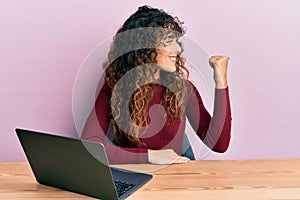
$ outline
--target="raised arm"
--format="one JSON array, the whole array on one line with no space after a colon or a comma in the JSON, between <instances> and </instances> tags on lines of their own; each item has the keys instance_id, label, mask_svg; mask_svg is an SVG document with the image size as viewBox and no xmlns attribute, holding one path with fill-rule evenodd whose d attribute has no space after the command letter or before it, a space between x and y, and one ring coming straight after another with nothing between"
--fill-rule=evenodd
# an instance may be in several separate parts
<instances>
[{"instance_id":1,"label":"raised arm","mask_svg":"<svg viewBox=\"0 0 300 200\"><path fill-rule=\"evenodd\" d=\"M212 56L209 61L210 65L214 70L214 79L216 84L214 106L213 116L212 118L204 106L202 99L196 87L191 83L192 93L195 95L192 95L188 102L187 109L187 116L193 128L202 141L211 149L216 152L222 153L227 150L230 142L231 134L231 121L232 121L230 104L229 91L227 80L227 68L229 57L219 56Z\"/></svg>"}]
</instances>

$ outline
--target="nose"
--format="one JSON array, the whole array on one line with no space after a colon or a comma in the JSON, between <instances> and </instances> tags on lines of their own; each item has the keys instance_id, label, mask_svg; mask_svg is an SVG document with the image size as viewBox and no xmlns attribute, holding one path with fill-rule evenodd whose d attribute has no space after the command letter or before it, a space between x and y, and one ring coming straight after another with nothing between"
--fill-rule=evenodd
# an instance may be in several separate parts
<instances>
[{"instance_id":1,"label":"nose","mask_svg":"<svg viewBox=\"0 0 300 200\"><path fill-rule=\"evenodd\" d=\"M178 54L181 53L182 49L181 47L175 39L170 46L169 44L168 48L167 46L168 51L174 53Z\"/></svg>"},{"instance_id":2,"label":"nose","mask_svg":"<svg viewBox=\"0 0 300 200\"><path fill-rule=\"evenodd\" d=\"M182 49L180 45L179 46L178 42L175 42L174 49L174 53L178 54L181 53Z\"/></svg>"}]
</instances>

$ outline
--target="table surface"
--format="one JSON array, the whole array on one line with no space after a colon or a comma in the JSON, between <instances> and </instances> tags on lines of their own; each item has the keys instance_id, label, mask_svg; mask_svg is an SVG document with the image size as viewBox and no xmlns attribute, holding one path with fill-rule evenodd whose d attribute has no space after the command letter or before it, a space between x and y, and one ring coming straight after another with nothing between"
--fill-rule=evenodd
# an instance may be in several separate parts
<instances>
[{"instance_id":1,"label":"table surface","mask_svg":"<svg viewBox=\"0 0 300 200\"><path fill-rule=\"evenodd\" d=\"M296 199L300 200L300 159L272 159L270 160L220 160L210 161L206 160L198 161L193 161L183 164L176 164L162 167L158 170L153 171L154 166L144 164L140 165L128 165L116 166L141 171L147 171L154 175L153 179L126 199L131 200L144 200L189 199L214 199L218 200L229 199L258 199L287 200ZM26 162L0 162L0 199L84 199L93 199L93 198L78 194L46 186L37 183L28 163Z\"/></svg>"}]
</instances>

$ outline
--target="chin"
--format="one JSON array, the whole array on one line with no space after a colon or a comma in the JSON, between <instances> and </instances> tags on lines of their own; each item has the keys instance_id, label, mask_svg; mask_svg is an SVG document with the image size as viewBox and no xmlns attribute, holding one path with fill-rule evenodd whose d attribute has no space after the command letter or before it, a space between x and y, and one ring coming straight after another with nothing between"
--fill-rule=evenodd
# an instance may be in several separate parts
<instances>
[{"instance_id":1,"label":"chin","mask_svg":"<svg viewBox=\"0 0 300 200\"><path fill-rule=\"evenodd\" d=\"M176 67L173 63L171 64L167 63L169 64L165 64L161 65L161 68L160 69L166 72L170 73L174 73L176 71Z\"/></svg>"},{"instance_id":2,"label":"chin","mask_svg":"<svg viewBox=\"0 0 300 200\"><path fill-rule=\"evenodd\" d=\"M172 73L176 72L176 68L177 67L173 66L170 71Z\"/></svg>"},{"instance_id":3,"label":"chin","mask_svg":"<svg viewBox=\"0 0 300 200\"><path fill-rule=\"evenodd\" d=\"M167 70L165 71L172 73L176 71L176 66L173 63L168 65ZM173 65L172 64L173 64Z\"/></svg>"},{"instance_id":4,"label":"chin","mask_svg":"<svg viewBox=\"0 0 300 200\"><path fill-rule=\"evenodd\" d=\"M162 70L168 73L173 73L177 70L175 69L164 69L166 70Z\"/></svg>"}]
</instances>

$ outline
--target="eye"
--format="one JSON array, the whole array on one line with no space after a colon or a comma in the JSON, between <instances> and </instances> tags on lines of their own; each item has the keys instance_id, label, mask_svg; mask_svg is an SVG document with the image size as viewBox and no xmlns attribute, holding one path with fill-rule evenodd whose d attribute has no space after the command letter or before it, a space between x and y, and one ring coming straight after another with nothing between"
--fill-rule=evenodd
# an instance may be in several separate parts
<instances>
[{"instance_id":1,"label":"eye","mask_svg":"<svg viewBox=\"0 0 300 200\"><path fill-rule=\"evenodd\" d=\"M165 40L163 44L165 45L163 46L167 46L171 44L172 44L173 40L174 42L175 37L173 36L167 36L167 38Z\"/></svg>"},{"instance_id":2,"label":"eye","mask_svg":"<svg viewBox=\"0 0 300 200\"><path fill-rule=\"evenodd\" d=\"M172 40L167 40L169 41L165 41L164 44L165 47L171 44L172 44Z\"/></svg>"}]
</instances>

